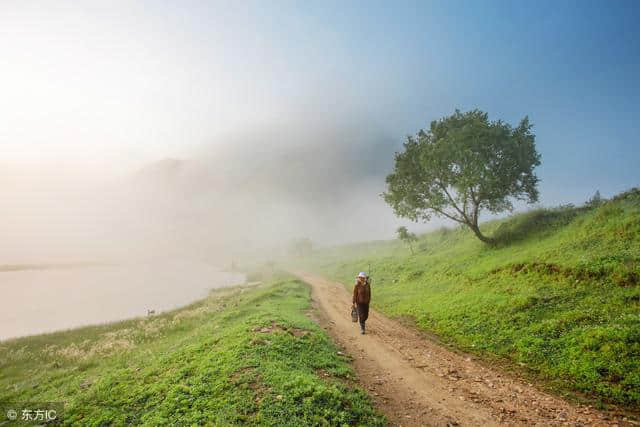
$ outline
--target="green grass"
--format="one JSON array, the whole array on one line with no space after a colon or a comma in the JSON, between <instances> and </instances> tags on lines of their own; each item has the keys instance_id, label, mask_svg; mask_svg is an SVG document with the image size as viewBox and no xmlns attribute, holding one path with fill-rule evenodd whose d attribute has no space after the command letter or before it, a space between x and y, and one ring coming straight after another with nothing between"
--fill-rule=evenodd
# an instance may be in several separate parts
<instances>
[{"instance_id":1,"label":"green grass","mask_svg":"<svg viewBox=\"0 0 640 427\"><path fill-rule=\"evenodd\" d=\"M283 276L266 285L214 292L206 299L179 310L153 317L0 342L0 402L65 402L64 424L92 425L227 425L248 424L275 425L385 425L385 419L375 412L367 395L353 385L354 374L344 356L340 356L326 334L304 314L309 308L310 292L306 284Z\"/></svg>"},{"instance_id":2,"label":"green grass","mask_svg":"<svg viewBox=\"0 0 640 427\"><path fill-rule=\"evenodd\" d=\"M372 265L372 306L388 315L413 319L419 328L436 333L445 342L493 361L500 360L558 391L599 403L611 403L636 410L640 408L640 190L633 189L596 208L566 206L554 209L540 209L484 224L483 231L498 238L501 243L493 247L482 244L466 229L444 229L421 236L416 246L420 249L414 256L398 241L378 242L316 251L313 258L305 262L305 267L340 281L351 287L354 275Z\"/></svg>"}]
</instances>

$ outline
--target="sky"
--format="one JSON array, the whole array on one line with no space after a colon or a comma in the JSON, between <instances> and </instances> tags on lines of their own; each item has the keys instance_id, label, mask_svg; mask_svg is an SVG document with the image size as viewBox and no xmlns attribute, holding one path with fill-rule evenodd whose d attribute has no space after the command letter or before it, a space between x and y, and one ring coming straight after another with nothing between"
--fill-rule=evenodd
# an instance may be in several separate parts
<instances>
[{"instance_id":1,"label":"sky","mask_svg":"<svg viewBox=\"0 0 640 427\"><path fill-rule=\"evenodd\" d=\"M347 156L336 176L357 180L350 171L356 169L382 185L404 138L455 110L481 109L514 125L527 114L532 122L542 163L538 170L542 205L584 202L598 189L606 197L640 184L640 145L638 141L640 102L640 3L633 1L535 1L300 2L126 1L17 1L0 2L0 180L5 188L42 189L59 181L81 185L121 178L159 160L199 158L239 148L238 168L248 159L260 162L263 133L270 134L269 148L281 138L286 151L313 144L312 153L324 144L319 135L335 140L325 147ZM336 163L330 155L324 163L306 162L309 168L327 169ZM390 211L374 193L376 209Z\"/></svg>"}]
</instances>

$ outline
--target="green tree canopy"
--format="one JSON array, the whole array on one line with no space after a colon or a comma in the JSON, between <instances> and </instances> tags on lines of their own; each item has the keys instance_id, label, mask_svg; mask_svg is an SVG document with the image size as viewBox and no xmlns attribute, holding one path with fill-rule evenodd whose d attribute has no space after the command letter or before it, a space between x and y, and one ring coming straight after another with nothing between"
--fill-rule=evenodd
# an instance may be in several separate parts
<instances>
[{"instance_id":1,"label":"green tree canopy","mask_svg":"<svg viewBox=\"0 0 640 427\"><path fill-rule=\"evenodd\" d=\"M533 170L540 164L540 157L535 148L535 136L531 131L532 127L527 116L514 128L501 120L490 122L487 113L477 110L461 113L457 109L453 115L432 122L428 131L420 130L416 136L409 136L404 144L404 151L395 154L394 171L386 177L387 190L383 195L384 199L394 210L397 215L416 221L429 221L434 214L468 226L482 242L492 242L491 238L482 234L478 225L479 213L483 210L493 213L513 210L512 199L521 200L533 203L538 200L538 179Z\"/></svg>"}]
</instances>

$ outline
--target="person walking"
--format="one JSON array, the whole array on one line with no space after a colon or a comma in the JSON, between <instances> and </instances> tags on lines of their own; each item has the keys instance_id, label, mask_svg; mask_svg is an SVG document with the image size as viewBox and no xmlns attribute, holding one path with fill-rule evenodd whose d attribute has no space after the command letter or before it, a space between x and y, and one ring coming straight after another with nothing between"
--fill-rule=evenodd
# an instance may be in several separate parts
<instances>
[{"instance_id":1,"label":"person walking","mask_svg":"<svg viewBox=\"0 0 640 427\"><path fill-rule=\"evenodd\" d=\"M365 323L368 317L370 298L371 298L370 281L368 276L364 272L360 272L356 278L356 281L353 292L352 305L357 308L359 322L361 329L361 334L365 334Z\"/></svg>"}]
</instances>

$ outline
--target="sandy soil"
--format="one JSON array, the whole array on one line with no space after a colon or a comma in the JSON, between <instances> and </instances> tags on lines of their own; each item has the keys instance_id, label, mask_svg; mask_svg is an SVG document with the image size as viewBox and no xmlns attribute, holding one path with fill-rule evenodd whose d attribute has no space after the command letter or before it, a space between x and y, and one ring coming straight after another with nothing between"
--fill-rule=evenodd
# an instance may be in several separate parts
<instances>
[{"instance_id":1,"label":"sandy soil","mask_svg":"<svg viewBox=\"0 0 640 427\"><path fill-rule=\"evenodd\" d=\"M371 310L365 335L360 335L358 324L350 321L350 295L342 285L311 274L299 273L300 278L311 285L316 319L328 332L342 349L353 358L354 367L362 384L374 398L379 409L386 414L393 425L404 426L457 426L530 425L545 426L620 425L640 425L622 415L600 412L588 406L575 405L540 390L534 386L501 371L484 365L470 356L453 352L413 329Z\"/></svg>"}]
</instances>

